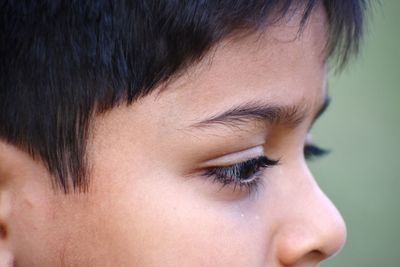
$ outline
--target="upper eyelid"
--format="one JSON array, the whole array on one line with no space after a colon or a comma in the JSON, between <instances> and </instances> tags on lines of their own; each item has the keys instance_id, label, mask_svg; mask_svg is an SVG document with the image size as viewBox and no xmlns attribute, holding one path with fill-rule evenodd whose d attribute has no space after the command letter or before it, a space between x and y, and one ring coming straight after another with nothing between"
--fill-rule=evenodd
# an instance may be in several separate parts
<instances>
[{"instance_id":1,"label":"upper eyelid","mask_svg":"<svg viewBox=\"0 0 400 267\"><path fill-rule=\"evenodd\" d=\"M305 139L304 143L304 147L305 146L309 144L313 144L313 136L311 132L308 132Z\"/></svg>"},{"instance_id":2,"label":"upper eyelid","mask_svg":"<svg viewBox=\"0 0 400 267\"><path fill-rule=\"evenodd\" d=\"M206 168L206 172L208 172L216 170L221 170L223 171L231 169L241 165L242 164L250 162L255 161L255 162L260 161L260 158L263 158L269 161L269 159L264 156L258 156L260 157L252 158L248 159L237 163L225 166L221 166L211 167L207 169ZM278 164L278 160L276 163L270 165L273 165Z\"/></svg>"},{"instance_id":3,"label":"upper eyelid","mask_svg":"<svg viewBox=\"0 0 400 267\"><path fill-rule=\"evenodd\" d=\"M223 155L213 159L207 161L202 164L204 168L211 167L224 167L224 166L228 167L232 165L246 161L260 156L264 156L265 154L263 145L257 145L259 146L252 147L248 149Z\"/></svg>"}]
</instances>

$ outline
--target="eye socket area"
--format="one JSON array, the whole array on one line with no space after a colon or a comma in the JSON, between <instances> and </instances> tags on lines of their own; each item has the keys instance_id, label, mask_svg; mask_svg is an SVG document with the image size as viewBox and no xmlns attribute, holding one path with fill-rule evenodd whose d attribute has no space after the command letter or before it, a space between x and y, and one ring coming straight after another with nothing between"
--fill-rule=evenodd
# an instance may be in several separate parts
<instances>
[{"instance_id":1,"label":"eye socket area","mask_svg":"<svg viewBox=\"0 0 400 267\"><path fill-rule=\"evenodd\" d=\"M226 154L208 161L200 168L198 174L203 177L207 178L207 181L217 185L221 189L230 194L239 192L243 195L257 190L259 187L268 176L266 169L269 169L277 165L285 165L283 160L281 164L281 159L285 158L284 154L278 159L268 157L265 152L264 149L268 148L269 144L264 144L244 150L238 152ZM307 160L313 160L322 157L330 152L313 143L311 138L311 134L308 134L305 141L302 149L304 158ZM271 152L276 150L277 146L271 146Z\"/></svg>"},{"instance_id":2,"label":"eye socket area","mask_svg":"<svg viewBox=\"0 0 400 267\"><path fill-rule=\"evenodd\" d=\"M264 156L259 156L259 157L240 162L229 166L223 167L216 167L210 168L205 171L203 175L208 177L212 177L214 182L222 183L222 186L226 186L234 183L235 187L243 187L243 186L248 188L256 185L260 178L261 174L264 169L272 167L278 164L279 160L272 160Z\"/></svg>"},{"instance_id":3,"label":"eye socket area","mask_svg":"<svg viewBox=\"0 0 400 267\"><path fill-rule=\"evenodd\" d=\"M250 192L258 188L258 187L262 181L262 177L265 170L279 164L279 160L271 159L265 155L263 146L259 146L235 153L226 155L209 162L208 166L202 169L201 176L208 178L212 182L220 185L220 189L229 188L234 192L242 192L246 191Z\"/></svg>"}]
</instances>

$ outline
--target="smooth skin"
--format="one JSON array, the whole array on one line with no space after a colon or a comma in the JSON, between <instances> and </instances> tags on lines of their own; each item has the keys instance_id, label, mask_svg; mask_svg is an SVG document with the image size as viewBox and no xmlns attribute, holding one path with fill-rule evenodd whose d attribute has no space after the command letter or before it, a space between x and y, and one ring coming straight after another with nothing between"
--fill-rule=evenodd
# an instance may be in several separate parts
<instances>
[{"instance_id":1,"label":"smooth skin","mask_svg":"<svg viewBox=\"0 0 400 267\"><path fill-rule=\"evenodd\" d=\"M313 121L326 96L326 56L324 52L327 28L324 11L317 7L300 35L298 35L300 14L285 18L264 31L244 36L235 35L220 42L200 61L151 94L128 106L123 104L93 119L88 147L90 192L65 194L52 189L50 174L41 163L10 144L0 141L0 174L1 180L0 221L6 231L1 240L0 257L4 266L13 259L18 267L91 266L172 266L227 266L231 267L280 266L317 266L319 262L336 253L344 245L346 233L344 222L335 207L319 188L307 166L303 154L303 148ZM231 165L264 154L272 159L280 159L279 165L263 170L258 188L250 190L246 187L223 186L211 178L203 175L206 168ZM255 103L281 107L295 107L303 116L295 125L283 120L273 122L248 120L205 124L198 123L244 103Z\"/></svg>"}]
</instances>

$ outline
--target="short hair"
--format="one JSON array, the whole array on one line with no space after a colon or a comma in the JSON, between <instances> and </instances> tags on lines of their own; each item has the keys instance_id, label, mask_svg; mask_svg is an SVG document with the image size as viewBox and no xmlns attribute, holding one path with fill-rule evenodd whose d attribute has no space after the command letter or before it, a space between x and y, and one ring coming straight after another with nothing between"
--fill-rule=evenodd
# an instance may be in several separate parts
<instances>
[{"instance_id":1,"label":"short hair","mask_svg":"<svg viewBox=\"0 0 400 267\"><path fill-rule=\"evenodd\" d=\"M363 19L368 0L197 0L189 1L167 0L118 0L114 1L96 0L91 1L45 0L32 1L26 0L5 1L0 2L0 139L17 146L43 162L53 178L53 184L67 193L71 190L87 191L88 187L86 149L90 121L95 115L108 110L123 102L130 104L139 98L147 95L158 85L167 81L181 70L200 60L213 45L234 33L264 29L272 13L277 14L282 18L294 8L301 8L303 26L316 4L322 4L326 10L328 24L327 57L334 55L340 66L344 64L352 53L357 52L363 30Z\"/></svg>"}]
</instances>

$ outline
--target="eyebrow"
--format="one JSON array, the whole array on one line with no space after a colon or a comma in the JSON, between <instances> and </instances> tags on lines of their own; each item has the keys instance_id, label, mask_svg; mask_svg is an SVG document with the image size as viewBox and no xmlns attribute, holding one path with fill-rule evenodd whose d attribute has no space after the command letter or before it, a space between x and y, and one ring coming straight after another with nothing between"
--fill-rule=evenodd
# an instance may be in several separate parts
<instances>
[{"instance_id":1,"label":"eyebrow","mask_svg":"<svg viewBox=\"0 0 400 267\"><path fill-rule=\"evenodd\" d=\"M199 122L194 123L189 127L194 128L207 128L219 125L236 128L244 124L254 122L267 122L271 124L281 124L291 128L295 128L301 124L307 118L307 109L305 104L282 106L253 101L236 106L235 106L220 114L214 115ZM326 96L322 104L312 120L312 124L326 111L331 101L329 96Z\"/></svg>"}]
</instances>

